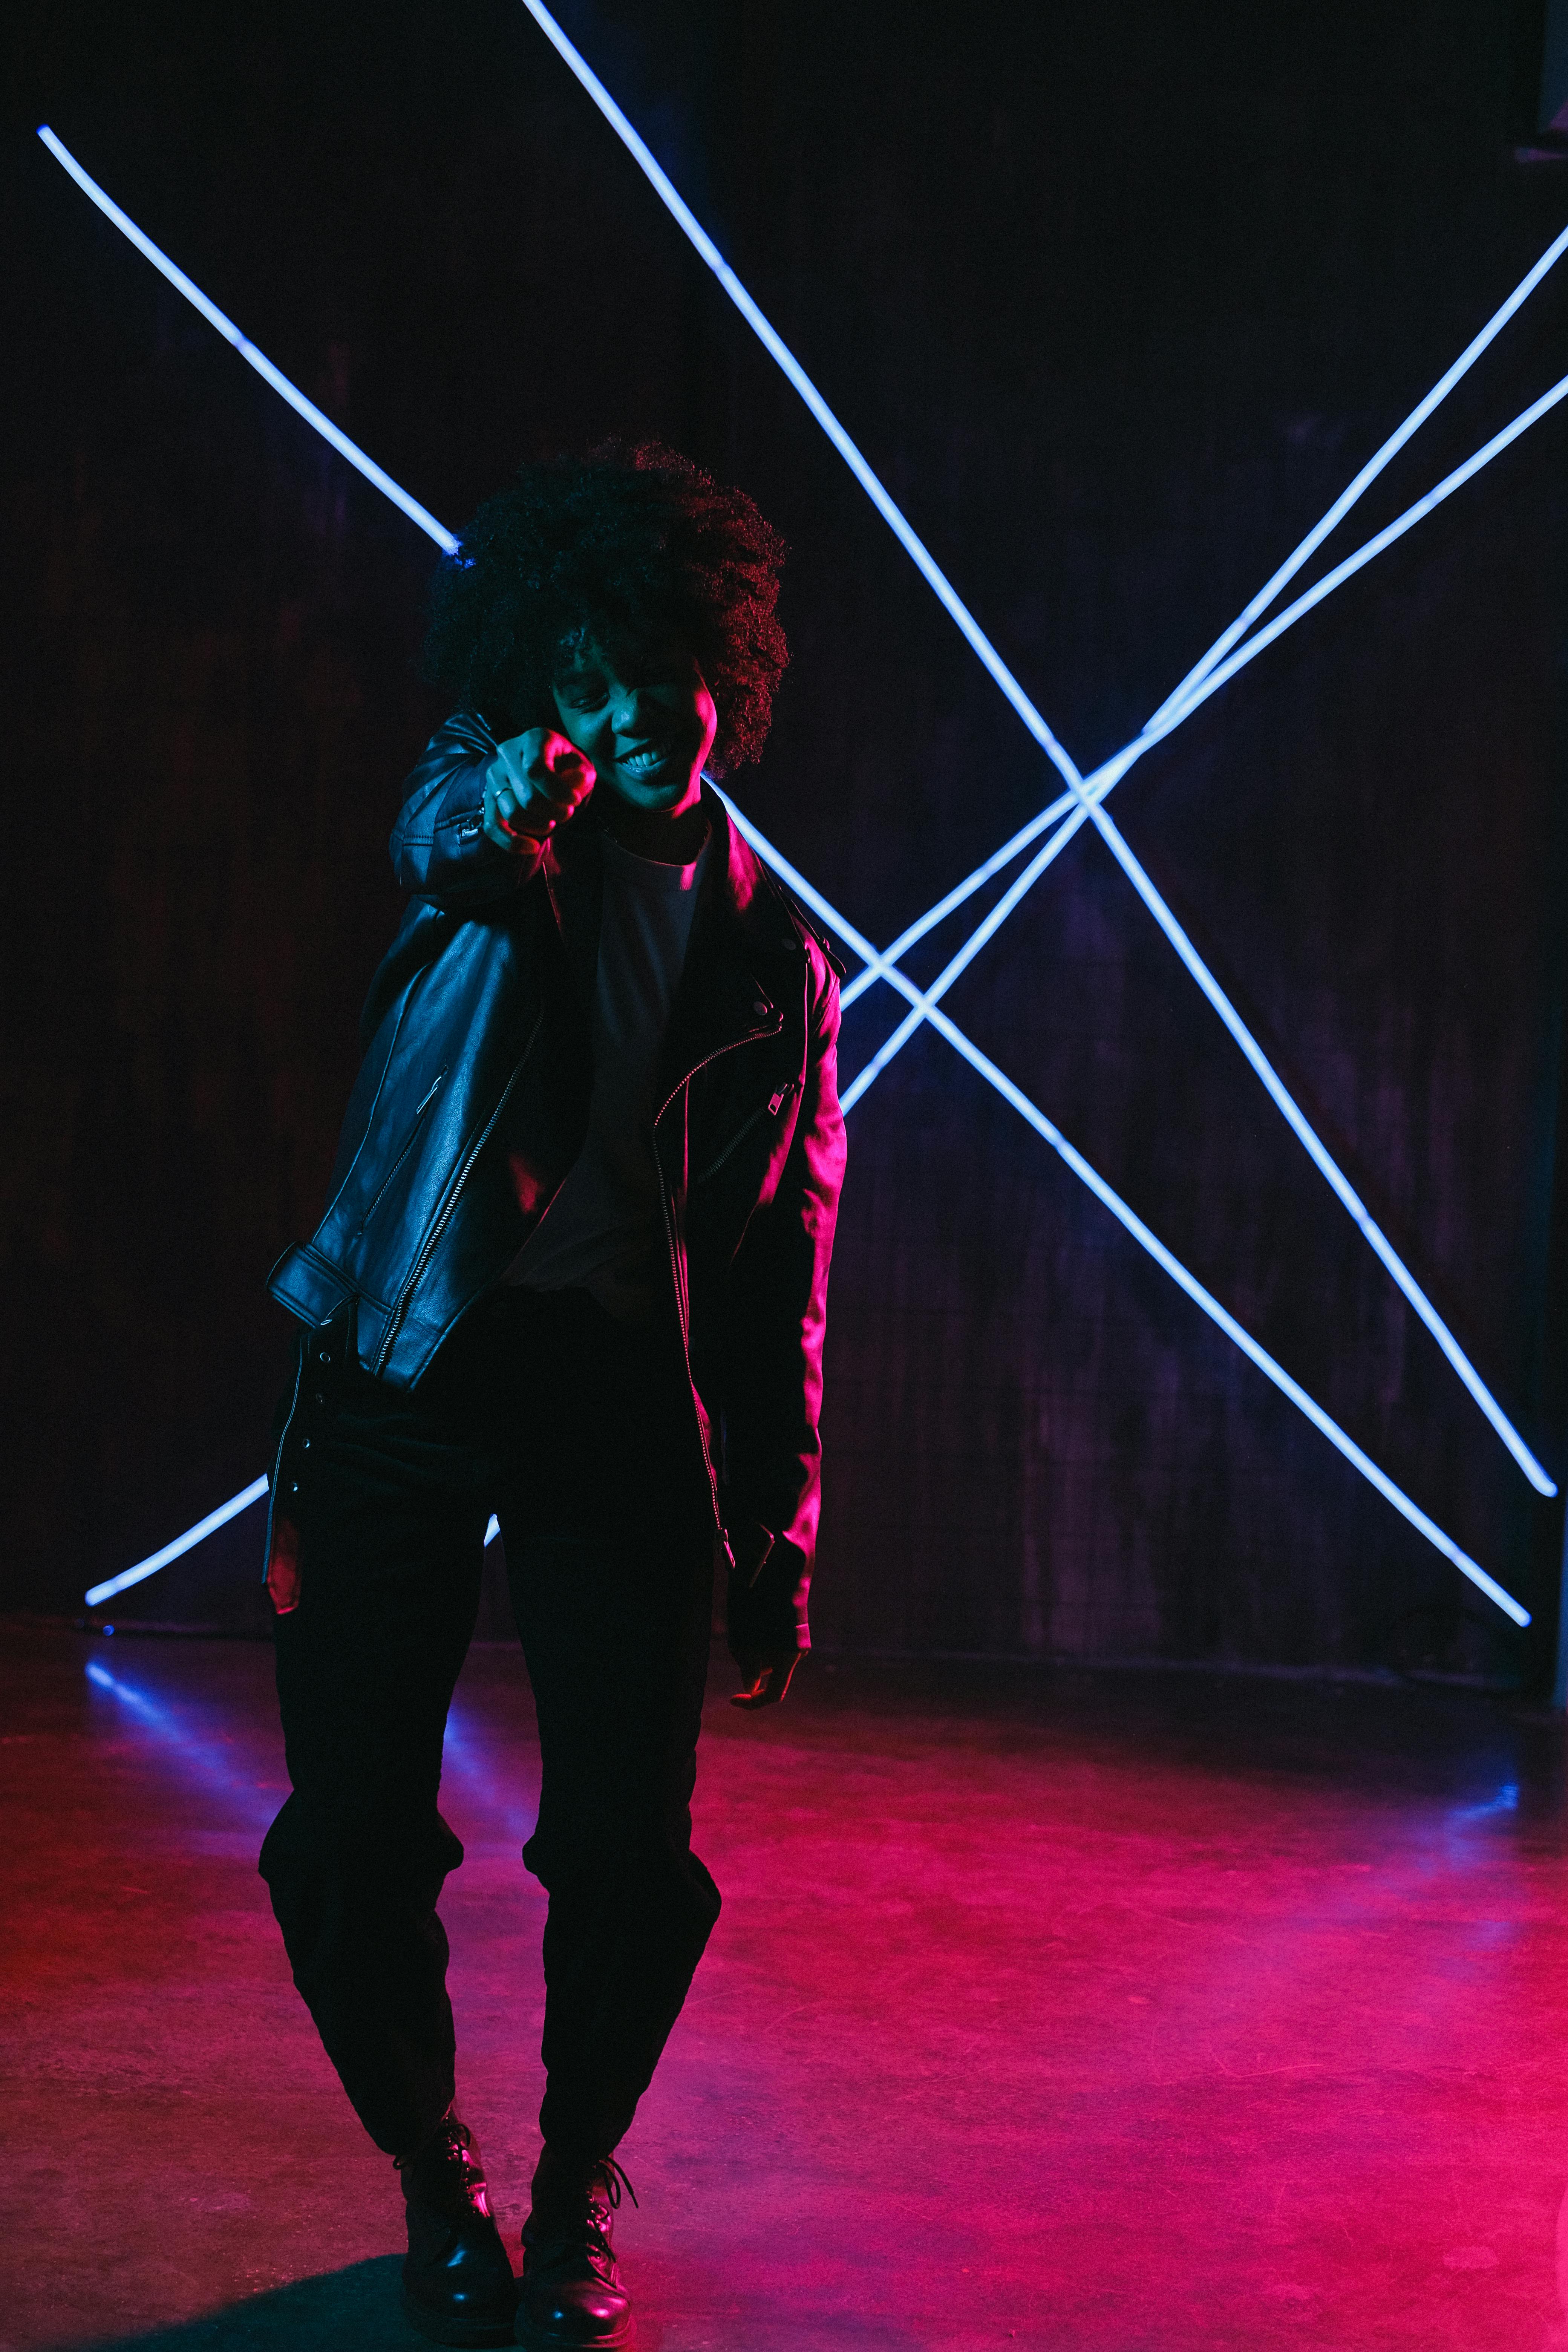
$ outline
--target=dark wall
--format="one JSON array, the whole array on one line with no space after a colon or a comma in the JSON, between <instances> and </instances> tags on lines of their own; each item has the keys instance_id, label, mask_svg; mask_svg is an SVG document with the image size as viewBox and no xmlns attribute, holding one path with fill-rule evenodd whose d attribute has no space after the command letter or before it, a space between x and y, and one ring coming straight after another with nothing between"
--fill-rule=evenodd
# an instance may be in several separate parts
<instances>
[{"instance_id":1,"label":"dark wall","mask_svg":"<svg viewBox=\"0 0 1568 2352\"><path fill-rule=\"evenodd\" d=\"M520 6L468 0L441 8L37 14L25 41L5 146L6 304L16 406L7 450L7 1024L8 1592L58 1609L254 1475L289 1335L262 1293L270 1259L314 1221L353 1059L358 998L397 913L382 844L435 705L416 670L428 542L315 439L90 208L30 134L41 117L251 336L421 499L455 526L521 457L608 430L660 434L751 488L794 544L784 613L795 655L764 765L734 779L742 804L866 931L889 938L1058 789L1049 769L842 467ZM1134 730L1568 218L1568 174L1510 161L1531 72L1531 12L1479 0L1288 0L1264 10L1149 0L985 9L790 0L563 5L561 12L1085 767ZM1563 423L1555 416L1238 680L1127 781L1115 814L1387 1229L1554 1468L1565 1463L1552 1251L1561 1008ZM1411 1652L1518 1665L1521 1648L1449 1639L1468 1590L1173 1288L1012 1111L927 1034L858 1108L835 1282L819 1639L868 1646L1360 1662ZM1305 1160L1099 842L1083 836L955 990L949 1007L1241 1319L1456 1538L1549 1616L1561 1515L1538 1503ZM1549 285L1330 546L1327 563L1397 512L1568 365L1568 278ZM846 1022L848 1076L901 1009L875 990ZM911 960L934 973L984 898Z\"/></svg>"}]
</instances>

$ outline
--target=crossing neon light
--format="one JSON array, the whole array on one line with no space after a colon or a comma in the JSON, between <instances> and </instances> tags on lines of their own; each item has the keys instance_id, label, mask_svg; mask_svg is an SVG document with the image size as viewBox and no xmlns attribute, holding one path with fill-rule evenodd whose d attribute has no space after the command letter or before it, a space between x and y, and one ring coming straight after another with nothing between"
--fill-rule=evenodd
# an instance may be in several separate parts
<instances>
[{"instance_id":1,"label":"crossing neon light","mask_svg":"<svg viewBox=\"0 0 1568 2352\"><path fill-rule=\"evenodd\" d=\"M921 1012L912 1017L926 1019L961 1055L1031 1126L1170 1277L1405 1518L1520 1627L1530 1624L1531 1613L1469 1557L1371 1458L1189 1271L1021 1088L973 1045L936 1003L940 982L926 993ZM741 819L741 829L751 845L791 880L795 870L776 856L755 826ZM852 929L817 892L812 891L813 908L852 945ZM900 973L894 975L912 997L918 993Z\"/></svg>"},{"instance_id":2,"label":"crossing neon light","mask_svg":"<svg viewBox=\"0 0 1568 2352\"><path fill-rule=\"evenodd\" d=\"M1376 1223L1120 831L1100 804L1142 751L1168 734L1257 654L1470 479L1568 394L1565 376L1411 508L1344 561L1206 677L1182 703L1164 706L1166 713L1068 796L1079 804L1042 851L988 915L922 998L905 992L913 1008L845 1090L844 1103L858 1101L911 1037L934 1003L1006 919L1083 822L1093 821L1134 888L1223 1022L1288 1124L1532 1486L1543 1496L1554 1496L1558 1488L1485 1383L1440 1313ZM895 984L890 950L858 978L864 982L873 976Z\"/></svg>"},{"instance_id":3,"label":"crossing neon light","mask_svg":"<svg viewBox=\"0 0 1568 2352\"><path fill-rule=\"evenodd\" d=\"M1068 781L1079 781L1079 770L813 382L729 265L612 96L540 0L522 2L629 152L721 286L801 397L1034 738Z\"/></svg>"},{"instance_id":4,"label":"crossing neon light","mask_svg":"<svg viewBox=\"0 0 1568 2352\"><path fill-rule=\"evenodd\" d=\"M846 1008L876 981L889 979L889 967L1005 866L1033 841L1065 816L1064 836L1070 839L1089 815L1087 801L1103 802L1144 751L1171 733L1188 715L1301 618L1475 476L1568 395L1568 380L1565 376L1404 513L1332 569L1211 674L1209 655L1189 676L1198 681L1180 697L1170 697L1134 740L1082 780L1080 792L1064 792L880 951L868 946L864 969L844 987L842 1001ZM1233 639L1234 623L1210 652ZM1555 257L1568 237L1566 230L1549 257Z\"/></svg>"},{"instance_id":5,"label":"crossing neon light","mask_svg":"<svg viewBox=\"0 0 1568 2352\"><path fill-rule=\"evenodd\" d=\"M1192 693L1310 559L1392 460L1454 389L1568 249L1568 230L1565 226L1459 356L1373 455L1233 623L1219 636L1155 713L1152 726L1191 698Z\"/></svg>"},{"instance_id":6,"label":"crossing neon light","mask_svg":"<svg viewBox=\"0 0 1568 2352\"><path fill-rule=\"evenodd\" d=\"M153 1574L192 1549L264 1496L268 1489L265 1474L147 1559L89 1589L84 1596L87 1606L96 1608Z\"/></svg>"},{"instance_id":7,"label":"crossing neon light","mask_svg":"<svg viewBox=\"0 0 1568 2352\"><path fill-rule=\"evenodd\" d=\"M1143 744L1142 739L1096 773L1087 785L1071 761L1061 752L1058 765L1065 761L1064 774L1068 774L1071 799L1079 804L1057 838L1046 845L947 966L933 989L921 992L885 957L882 956L831 907L828 902L742 817L730 803L740 827L760 854L846 939L856 951L878 967L876 976L886 980L911 1002L911 1022L903 1024L912 1034L912 1027L921 1020L930 1020L940 1034L1024 1117L1177 1284L1196 1303L1305 1414L1379 1492L1447 1558L1521 1625L1530 1622L1529 1613L1456 1545L1331 1419L1179 1262L1025 1094L977 1049L939 1007L939 998L1000 927L1018 901L1062 847L1075 827L1086 815L1100 820L1098 800L1129 767ZM86 191L182 291L188 292L205 316L208 317L239 346L242 339L220 312L207 303L181 271L135 230L133 224L71 160L47 129L39 133ZM266 1491L266 1477L258 1480L159 1553L122 1575L93 1589L87 1595L89 1605L98 1605L100 1601L154 1572L204 1538ZM1233 675L1243 658L1250 658L1251 646L1243 647L1239 656L1214 670L1184 704L1170 713L1162 731L1168 733L1186 712ZM390 485L388 495L443 546L455 552L458 542L395 485ZM335 446L341 446L335 427L299 394L290 402L307 420L316 424ZM380 487L384 487L382 471L352 445L343 453L352 455L367 477ZM1377 551L1375 542L1348 561L1348 567L1340 567L1343 577ZM1499 436L1500 447L1533 420L1533 414L1517 421L1505 436ZM1298 604L1303 611L1329 592L1323 583L1309 597L1298 600ZM288 384L266 362L258 367L269 383L276 378L279 389ZM1289 624L1289 616L1282 614L1266 634L1269 641ZM1467 468L1458 469L1465 479L1485 461L1487 453L1479 453ZM848 1109L866 1089L858 1080L844 1099ZM1433 493L1423 511L1458 484L1458 478ZM1399 526L1390 527L1394 536L1400 528L1410 528L1410 521L1419 518L1414 513ZM853 453L857 468L870 473L858 451ZM1038 724L1045 733L1037 739L1055 743L1042 719ZM879 505L892 503L878 485ZM486 1528L486 1546L493 1539L493 1530ZM1542 413L1550 403L1537 404L1536 413ZM921 568L935 569L927 556ZM263 356L256 352L253 364L260 363ZM287 387L286 397L292 394L293 387ZM955 592L947 592L955 604ZM1034 826L1037 829L1040 822L1037 818ZM1380 535L1387 544L1387 535ZM525 0L532 7L533 0Z\"/></svg>"},{"instance_id":8,"label":"crossing neon light","mask_svg":"<svg viewBox=\"0 0 1568 2352\"><path fill-rule=\"evenodd\" d=\"M1558 1491L1415 1276L1360 1205L1353 1189L1264 1057L1217 980L1097 804L1130 766L1250 657L1247 648L1223 666L1219 658L1274 598L1494 340L1568 247L1565 228L1470 343L1154 715L1142 736L1097 772L1099 793L1090 795L1076 766L805 372L732 271L609 92L539 0L523 3L644 173L677 222L826 431L1029 730L1047 751L1079 805L1048 854L1037 860L1031 878L1045 871L1086 817L1095 823L1177 952L1239 1045L1317 1165L1532 1486L1548 1496ZM1568 386L1568 380L1418 507L1339 569L1342 580L1535 421ZM917 1009L858 1076L846 1100L857 1100L913 1034L924 1014ZM890 959L876 953L861 984L874 977L891 982ZM1321 583L1291 609L1294 619L1330 591ZM1281 632L1278 625L1261 634L1258 649ZM1025 893L1009 893L1009 912ZM998 927L988 919L985 939Z\"/></svg>"},{"instance_id":9,"label":"crossing neon light","mask_svg":"<svg viewBox=\"0 0 1568 2352\"><path fill-rule=\"evenodd\" d=\"M457 553L459 542L433 516L370 457L279 370L123 211L89 174L47 125L38 127L38 137L95 205L306 422L449 555Z\"/></svg>"}]
</instances>

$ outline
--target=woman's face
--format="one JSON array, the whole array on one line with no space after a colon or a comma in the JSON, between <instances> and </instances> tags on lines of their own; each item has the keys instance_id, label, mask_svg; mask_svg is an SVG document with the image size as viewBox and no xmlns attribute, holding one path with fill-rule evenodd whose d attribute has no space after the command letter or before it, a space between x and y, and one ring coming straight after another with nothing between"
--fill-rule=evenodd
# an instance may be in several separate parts
<instances>
[{"instance_id":1,"label":"woman's face","mask_svg":"<svg viewBox=\"0 0 1568 2352\"><path fill-rule=\"evenodd\" d=\"M677 635L609 645L588 637L570 649L554 679L553 695L561 730L595 769L599 782L636 809L674 817L696 803L700 795L700 775L714 741L718 719L711 695L694 658Z\"/></svg>"}]
</instances>

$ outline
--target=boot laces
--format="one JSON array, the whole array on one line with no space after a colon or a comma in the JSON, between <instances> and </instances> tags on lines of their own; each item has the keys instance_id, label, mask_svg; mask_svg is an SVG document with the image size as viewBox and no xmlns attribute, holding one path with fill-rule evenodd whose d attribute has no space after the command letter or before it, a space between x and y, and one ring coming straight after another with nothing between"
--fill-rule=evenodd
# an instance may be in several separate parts
<instances>
[{"instance_id":1,"label":"boot laces","mask_svg":"<svg viewBox=\"0 0 1568 2352\"><path fill-rule=\"evenodd\" d=\"M618 2209L624 2190L630 2198L635 2209L639 2204L628 2176L614 2156L601 2158L595 2169L596 2173L603 2176L604 2191L612 2210Z\"/></svg>"},{"instance_id":2,"label":"boot laces","mask_svg":"<svg viewBox=\"0 0 1568 2352\"><path fill-rule=\"evenodd\" d=\"M433 2135L415 2152L393 2158L395 2169L410 2173L427 2161L437 2166L445 2176L438 2195L454 2195L483 2216L489 2215L487 2184L482 2163L474 2149L471 2132L454 2116L445 2116Z\"/></svg>"},{"instance_id":3,"label":"boot laces","mask_svg":"<svg viewBox=\"0 0 1568 2352\"><path fill-rule=\"evenodd\" d=\"M625 2192L636 2207L639 2203L629 2178L614 2157L599 2158L587 2174L580 2207L573 2200L564 2210L559 2206L542 2216L536 2208L524 2229L523 2243L531 2259L552 2262L578 2246L593 2264L613 2263L612 2220Z\"/></svg>"},{"instance_id":4,"label":"boot laces","mask_svg":"<svg viewBox=\"0 0 1568 2352\"><path fill-rule=\"evenodd\" d=\"M614 2158L601 2158L590 2179L586 2204L585 2222L595 2252L606 2257L611 2256L610 2229L614 2212L619 2208L624 2189L636 2208L637 2201L635 2190L624 2169Z\"/></svg>"}]
</instances>

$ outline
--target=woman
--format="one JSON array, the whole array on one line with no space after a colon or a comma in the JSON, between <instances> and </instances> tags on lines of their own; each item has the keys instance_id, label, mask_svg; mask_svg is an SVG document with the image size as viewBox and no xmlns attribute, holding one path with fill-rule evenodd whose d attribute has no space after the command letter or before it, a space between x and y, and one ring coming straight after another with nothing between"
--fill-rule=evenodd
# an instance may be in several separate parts
<instances>
[{"instance_id":1,"label":"woman","mask_svg":"<svg viewBox=\"0 0 1568 2352\"><path fill-rule=\"evenodd\" d=\"M690 1811L716 1557L724 1559L740 1706L776 1705L808 1640L804 1609L816 1529L824 1300L845 1146L835 1081L838 980L826 946L743 845L706 776L760 754L786 650L774 614L782 543L749 501L659 446L610 447L532 467L483 508L437 584L428 659L459 706L415 769L391 850L412 904L366 1003L364 1053L322 1224L273 1272L272 1291L306 1326L275 1453L268 1560L291 1791L260 1857L297 1981L362 2122L401 2169L408 2225L405 2305L435 2341L489 2345L516 2339L536 2347L624 2345L632 2323L610 2242L624 2175L613 2158L679 2010L720 1906L717 1887L690 1848ZM541 1732L543 1794L524 1859L546 1887L543 2148L533 2178L521 2294L489 2209L478 2149L456 2113L453 2031L437 1895L462 1848L437 1810L444 1718L476 1618L485 1525L497 1512Z\"/></svg>"}]
</instances>

